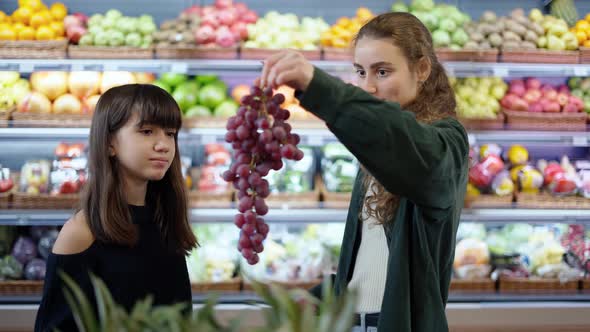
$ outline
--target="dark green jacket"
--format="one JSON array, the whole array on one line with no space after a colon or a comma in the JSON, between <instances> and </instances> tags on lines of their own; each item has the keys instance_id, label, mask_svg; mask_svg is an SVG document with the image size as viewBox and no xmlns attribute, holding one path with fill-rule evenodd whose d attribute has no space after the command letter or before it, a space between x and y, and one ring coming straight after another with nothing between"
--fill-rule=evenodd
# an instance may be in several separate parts
<instances>
[{"instance_id":1,"label":"dark green jacket","mask_svg":"<svg viewBox=\"0 0 590 332\"><path fill-rule=\"evenodd\" d=\"M382 332L429 332L448 331L445 309L452 270L456 237L467 182L469 145L466 132L460 123L451 117L428 125L417 122L413 113L401 110L399 104L379 100L360 89L331 76L316 68L312 82L306 92L300 97L302 106L322 119L334 134L356 157L359 161L388 191L401 197L395 220L385 227L389 250L388 271L378 330ZM360 225L358 218L364 195L361 183L363 173L359 172L353 191L348 213L335 285L337 294L345 290L352 276L356 254L360 241Z\"/></svg>"}]
</instances>

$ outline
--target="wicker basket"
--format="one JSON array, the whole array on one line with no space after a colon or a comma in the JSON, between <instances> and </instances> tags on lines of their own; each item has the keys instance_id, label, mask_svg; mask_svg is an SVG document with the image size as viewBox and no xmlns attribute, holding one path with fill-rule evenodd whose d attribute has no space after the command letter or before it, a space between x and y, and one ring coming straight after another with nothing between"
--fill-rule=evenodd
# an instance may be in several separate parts
<instances>
[{"instance_id":1,"label":"wicker basket","mask_svg":"<svg viewBox=\"0 0 590 332\"><path fill-rule=\"evenodd\" d=\"M317 208L320 200L320 189L318 184L318 180L316 178L313 190L309 192L295 193L281 192L277 193L273 193L266 198L265 201L270 208Z\"/></svg>"},{"instance_id":2,"label":"wicker basket","mask_svg":"<svg viewBox=\"0 0 590 332\"><path fill-rule=\"evenodd\" d=\"M503 110L507 118L507 129L524 130L573 131L586 131L586 121L587 117L586 113L566 113L562 112L556 113L541 113L517 111L507 110Z\"/></svg>"},{"instance_id":3,"label":"wicker basket","mask_svg":"<svg viewBox=\"0 0 590 332\"><path fill-rule=\"evenodd\" d=\"M7 191L9 192L0 193L0 209L7 209L11 207L12 203L13 194L14 190L14 188L13 186L13 190Z\"/></svg>"},{"instance_id":4,"label":"wicker basket","mask_svg":"<svg viewBox=\"0 0 590 332\"><path fill-rule=\"evenodd\" d=\"M321 279L313 279L315 280L300 281L302 280L286 281L267 281L263 283L268 284L274 284L282 287L288 289L301 289L308 290L322 283ZM249 282L245 281L243 284L243 291L252 291L254 290Z\"/></svg>"},{"instance_id":5,"label":"wicker basket","mask_svg":"<svg viewBox=\"0 0 590 332\"><path fill-rule=\"evenodd\" d=\"M587 294L590 293L590 279L583 279L580 281L582 292Z\"/></svg>"},{"instance_id":6,"label":"wicker basket","mask_svg":"<svg viewBox=\"0 0 590 332\"><path fill-rule=\"evenodd\" d=\"M579 280L575 280L564 282L562 282L558 279L522 278L501 278L499 281L499 289L500 293L534 294L570 294L577 293L579 288Z\"/></svg>"},{"instance_id":7,"label":"wicker basket","mask_svg":"<svg viewBox=\"0 0 590 332\"><path fill-rule=\"evenodd\" d=\"M231 207L232 202L233 198L233 191L229 191L218 193L211 193L196 191L194 190L189 192L188 196L189 198L189 208L227 208Z\"/></svg>"},{"instance_id":8,"label":"wicker basket","mask_svg":"<svg viewBox=\"0 0 590 332\"><path fill-rule=\"evenodd\" d=\"M92 116L85 114L56 114L48 113L50 114L28 113L14 112L12 115L12 125L15 127L82 127L90 127Z\"/></svg>"},{"instance_id":9,"label":"wicker basket","mask_svg":"<svg viewBox=\"0 0 590 332\"><path fill-rule=\"evenodd\" d=\"M477 119L463 118L459 118L459 120L463 125L466 129L475 130L500 130L504 129L504 125L506 117L503 113L499 113L495 119Z\"/></svg>"},{"instance_id":10,"label":"wicker basket","mask_svg":"<svg viewBox=\"0 0 590 332\"><path fill-rule=\"evenodd\" d=\"M327 47L322 49L322 59L328 61L345 61L352 62L353 58L352 49L348 48L337 48Z\"/></svg>"},{"instance_id":11,"label":"wicker basket","mask_svg":"<svg viewBox=\"0 0 590 332\"><path fill-rule=\"evenodd\" d=\"M580 47L579 54L579 62L582 64L589 64L590 62L590 48L584 47Z\"/></svg>"},{"instance_id":12,"label":"wicker basket","mask_svg":"<svg viewBox=\"0 0 590 332\"><path fill-rule=\"evenodd\" d=\"M48 194L30 195L26 193L18 192L14 192L13 195L12 208L17 209L73 209L77 207L80 199L79 194L72 194L52 195Z\"/></svg>"},{"instance_id":13,"label":"wicker basket","mask_svg":"<svg viewBox=\"0 0 590 332\"><path fill-rule=\"evenodd\" d=\"M498 62L499 55L499 51L497 49L483 50L453 50L446 48L436 49L436 54L439 61L457 61L480 62Z\"/></svg>"},{"instance_id":14,"label":"wicker basket","mask_svg":"<svg viewBox=\"0 0 590 332\"><path fill-rule=\"evenodd\" d=\"M344 209L348 207L351 201L352 193L336 192L329 192L326 187L322 179L320 178L318 183L319 183L320 190L321 196L323 203L324 208Z\"/></svg>"},{"instance_id":15,"label":"wicker basket","mask_svg":"<svg viewBox=\"0 0 590 332\"><path fill-rule=\"evenodd\" d=\"M215 282L195 282L191 283L191 288L193 293L216 292L238 292L241 290L242 282L241 278L237 277L227 281Z\"/></svg>"},{"instance_id":16,"label":"wicker basket","mask_svg":"<svg viewBox=\"0 0 590 332\"><path fill-rule=\"evenodd\" d=\"M496 291L497 286L495 281L491 279L476 279L472 280L452 279L450 286L450 292L461 293L492 293Z\"/></svg>"},{"instance_id":17,"label":"wicker basket","mask_svg":"<svg viewBox=\"0 0 590 332\"><path fill-rule=\"evenodd\" d=\"M0 110L0 128L5 128L9 126L9 121L11 118L12 113L17 109L13 108L10 108L12 109L4 110Z\"/></svg>"},{"instance_id":18,"label":"wicker basket","mask_svg":"<svg viewBox=\"0 0 590 332\"><path fill-rule=\"evenodd\" d=\"M545 192L537 194L521 193L516 194L516 205L520 208L539 208L544 209L548 208L565 209L590 209L590 199L579 196L555 196Z\"/></svg>"},{"instance_id":19,"label":"wicker basket","mask_svg":"<svg viewBox=\"0 0 590 332\"><path fill-rule=\"evenodd\" d=\"M186 128L226 128L227 118L223 117L205 116L198 116L196 117L187 117L183 118L183 127Z\"/></svg>"},{"instance_id":20,"label":"wicker basket","mask_svg":"<svg viewBox=\"0 0 590 332\"><path fill-rule=\"evenodd\" d=\"M42 294L44 282L42 281L16 280L12 281L0 281L0 296L13 296L34 295L38 295Z\"/></svg>"},{"instance_id":21,"label":"wicker basket","mask_svg":"<svg viewBox=\"0 0 590 332\"><path fill-rule=\"evenodd\" d=\"M68 40L58 40L56 41L0 41L0 58L7 59L65 59L67 54Z\"/></svg>"},{"instance_id":22,"label":"wicker basket","mask_svg":"<svg viewBox=\"0 0 590 332\"><path fill-rule=\"evenodd\" d=\"M147 48L131 47L82 46L70 45L68 48L68 54L70 58L75 59L152 59L154 51L152 47Z\"/></svg>"},{"instance_id":23,"label":"wicker basket","mask_svg":"<svg viewBox=\"0 0 590 332\"><path fill-rule=\"evenodd\" d=\"M239 57L240 59L253 60L262 60L280 51L276 49L268 49L252 48L240 47ZM306 59L314 61L315 60L321 60L322 56L322 52L318 49L319 50L297 50L304 55Z\"/></svg>"},{"instance_id":24,"label":"wicker basket","mask_svg":"<svg viewBox=\"0 0 590 332\"><path fill-rule=\"evenodd\" d=\"M464 202L464 206L467 208L508 208L512 207L514 199L513 195L500 196L488 194L482 194L478 196L466 196Z\"/></svg>"},{"instance_id":25,"label":"wicker basket","mask_svg":"<svg viewBox=\"0 0 590 332\"><path fill-rule=\"evenodd\" d=\"M565 64L577 64L579 61L579 51L554 51L542 49L537 49L535 50L502 50L500 57L501 62L512 63L542 63Z\"/></svg>"}]
</instances>

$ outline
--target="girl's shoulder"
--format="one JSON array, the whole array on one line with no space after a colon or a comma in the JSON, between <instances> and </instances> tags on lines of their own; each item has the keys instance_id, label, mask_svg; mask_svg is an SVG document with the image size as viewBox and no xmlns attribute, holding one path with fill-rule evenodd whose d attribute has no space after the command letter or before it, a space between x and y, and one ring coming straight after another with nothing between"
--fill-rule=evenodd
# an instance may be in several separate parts
<instances>
[{"instance_id":1,"label":"girl's shoulder","mask_svg":"<svg viewBox=\"0 0 590 332\"><path fill-rule=\"evenodd\" d=\"M82 253L89 248L93 244L95 239L90 229L85 213L82 211L78 211L75 215L70 218L64 225L60 231L57 239L53 247L52 252L58 255L70 255Z\"/></svg>"}]
</instances>

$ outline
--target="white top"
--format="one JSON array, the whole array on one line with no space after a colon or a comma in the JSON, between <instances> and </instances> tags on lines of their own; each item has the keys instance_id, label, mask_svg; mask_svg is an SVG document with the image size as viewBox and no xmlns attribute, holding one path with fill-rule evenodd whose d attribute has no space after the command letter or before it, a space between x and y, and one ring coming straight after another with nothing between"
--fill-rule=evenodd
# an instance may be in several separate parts
<instances>
[{"instance_id":1,"label":"white top","mask_svg":"<svg viewBox=\"0 0 590 332\"><path fill-rule=\"evenodd\" d=\"M358 295L358 299L356 311L359 313L371 313L380 312L384 293L387 275L387 267L389 250L383 225L378 224L376 219L372 217L367 219L367 213L363 203L363 208L362 212L364 221L361 221L362 225L362 233L361 242L357 254L356 260L352 277L348 285L349 288L356 289ZM367 189L367 194L371 191Z\"/></svg>"}]
</instances>

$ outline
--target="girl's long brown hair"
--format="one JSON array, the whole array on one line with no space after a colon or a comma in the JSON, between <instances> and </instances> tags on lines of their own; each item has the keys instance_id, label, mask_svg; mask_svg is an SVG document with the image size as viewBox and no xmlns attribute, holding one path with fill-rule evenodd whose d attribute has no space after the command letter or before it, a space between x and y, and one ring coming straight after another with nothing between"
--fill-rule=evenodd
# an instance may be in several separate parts
<instances>
[{"instance_id":1,"label":"girl's long brown hair","mask_svg":"<svg viewBox=\"0 0 590 332\"><path fill-rule=\"evenodd\" d=\"M437 58L434 49L431 35L427 28L412 14L400 12L392 12L377 16L364 25L360 30L355 39L355 43L362 38L383 39L389 40L402 51L408 63L411 72L416 73L420 61L424 59L430 63L431 69L430 76L421 84L417 97L408 105L404 105L404 109L415 113L417 120L424 123L430 123L448 117L454 117L456 105L455 97L444 68ZM399 204L399 197L390 193L364 169L363 187L370 193L365 197L364 204L368 216L376 218L379 223L383 224L393 221L395 213ZM364 219L361 211L360 216Z\"/></svg>"},{"instance_id":2,"label":"girl's long brown hair","mask_svg":"<svg viewBox=\"0 0 590 332\"><path fill-rule=\"evenodd\" d=\"M90 130L89 143L89 178L82 195L80 207L85 215L91 231L97 241L129 246L136 244L138 239L137 229L132 222L129 208L123 188L123 181L116 156L110 156L109 149L114 136L120 128L124 126L134 113L138 115L141 124L149 124L179 130L181 126L181 113L177 104L169 94L160 88L149 84L130 84L110 89L101 96L96 106ZM178 146L176 141L174 159L164 178L158 181L150 181L147 186L146 203L154 212L154 221L160 228L163 242L170 251L186 254L198 244L188 220L187 201L181 167Z\"/></svg>"}]
</instances>

